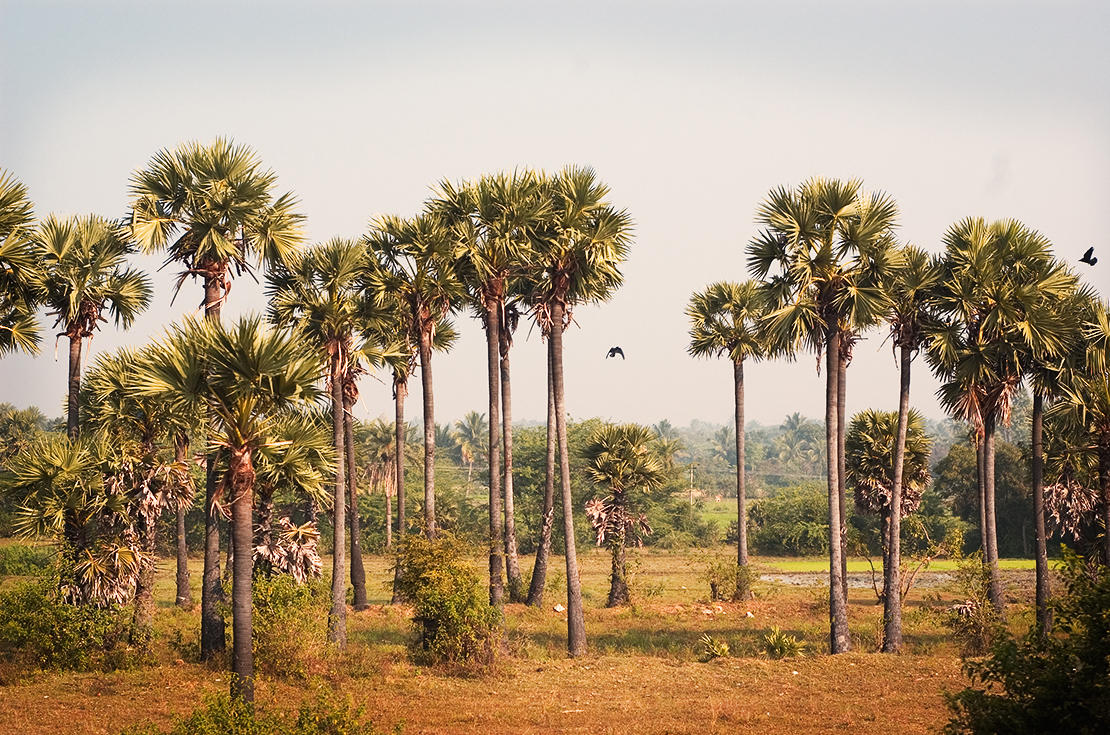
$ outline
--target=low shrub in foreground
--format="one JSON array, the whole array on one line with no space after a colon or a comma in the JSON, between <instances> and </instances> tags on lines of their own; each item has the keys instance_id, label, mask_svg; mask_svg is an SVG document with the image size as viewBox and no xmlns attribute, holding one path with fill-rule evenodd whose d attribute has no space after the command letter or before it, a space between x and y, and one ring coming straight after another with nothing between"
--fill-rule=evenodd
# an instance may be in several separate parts
<instances>
[{"instance_id":1,"label":"low shrub in foreground","mask_svg":"<svg viewBox=\"0 0 1110 735\"><path fill-rule=\"evenodd\" d=\"M283 677L306 678L314 672L315 664L323 660L327 649L327 627L320 621L326 621L330 604L330 592L322 580L311 580L306 583L299 583L289 574L256 577L252 586L253 616L253 644L255 668L260 673Z\"/></svg>"}]
</instances>

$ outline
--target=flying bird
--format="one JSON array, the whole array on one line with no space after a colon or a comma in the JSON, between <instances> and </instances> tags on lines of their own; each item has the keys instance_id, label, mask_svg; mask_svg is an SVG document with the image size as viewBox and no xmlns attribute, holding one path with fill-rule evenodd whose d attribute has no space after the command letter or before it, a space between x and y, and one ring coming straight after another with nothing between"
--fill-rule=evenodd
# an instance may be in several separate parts
<instances>
[{"instance_id":1,"label":"flying bird","mask_svg":"<svg viewBox=\"0 0 1110 735\"><path fill-rule=\"evenodd\" d=\"M613 346L608 352L606 359L619 355L623 360L625 357L623 350L618 346Z\"/></svg>"},{"instance_id":2,"label":"flying bird","mask_svg":"<svg viewBox=\"0 0 1110 735\"><path fill-rule=\"evenodd\" d=\"M1092 266L1096 264L1098 260L1097 257L1093 257L1093 247L1090 247L1080 259L1080 262L1082 262Z\"/></svg>"}]
</instances>

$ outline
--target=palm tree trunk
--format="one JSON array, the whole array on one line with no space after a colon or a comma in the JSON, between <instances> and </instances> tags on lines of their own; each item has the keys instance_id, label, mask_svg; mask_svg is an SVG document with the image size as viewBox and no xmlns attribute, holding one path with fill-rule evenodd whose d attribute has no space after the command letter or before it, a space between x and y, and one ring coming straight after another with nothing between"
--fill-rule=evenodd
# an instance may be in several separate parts
<instances>
[{"instance_id":1,"label":"palm tree trunk","mask_svg":"<svg viewBox=\"0 0 1110 735\"><path fill-rule=\"evenodd\" d=\"M331 388L333 431L333 439L336 456L333 511L334 531L331 607L329 613L329 640L337 645L341 651L346 648L346 570L345 547L346 487L345 426L343 403L342 374L339 355L337 350L331 357Z\"/></svg>"},{"instance_id":2,"label":"palm tree trunk","mask_svg":"<svg viewBox=\"0 0 1110 735\"><path fill-rule=\"evenodd\" d=\"M225 600L221 581L220 558L220 516L218 501L224 482L219 476L219 452L210 452L207 457L205 491L205 538L201 596L201 659L206 661L226 649L226 626L219 604ZM222 274L206 276L204 282L204 297L205 319L218 323L220 319L223 297L221 284ZM210 407L208 411L208 430L210 434L215 433L215 413Z\"/></svg>"},{"instance_id":3,"label":"palm tree trunk","mask_svg":"<svg viewBox=\"0 0 1110 735\"><path fill-rule=\"evenodd\" d=\"M489 419L488 428L489 547L489 597L491 605L500 605L504 592L500 492L500 441L501 431L499 410L500 406L500 305L494 297L490 296L485 299L487 358L487 378Z\"/></svg>"},{"instance_id":4,"label":"palm tree trunk","mask_svg":"<svg viewBox=\"0 0 1110 735\"><path fill-rule=\"evenodd\" d=\"M611 608L630 604L630 594L628 585L627 574L625 535L622 533L611 545L612 558L611 563L611 584L607 603L607 607Z\"/></svg>"},{"instance_id":5,"label":"palm tree trunk","mask_svg":"<svg viewBox=\"0 0 1110 735\"><path fill-rule=\"evenodd\" d=\"M153 595L156 568L157 524L159 513L149 508L145 509L140 507L138 511L139 517L138 527L142 549L147 555L141 564L136 584L132 625L130 636L132 644L142 647L149 644L153 631L152 623L155 611Z\"/></svg>"},{"instance_id":6,"label":"palm tree trunk","mask_svg":"<svg viewBox=\"0 0 1110 735\"><path fill-rule=\"evenodd\" d=\"M365 571L361 547L361 529L358 504L356 460L354 445L354 420L352 411L355 401L354 396L344 390L344 411L345 455L347 462L347 478L349 503L350 537L350 547L351 553L350 572L353 591L353 606L355 610L365 610L368 606Z\"/></svg>"},{"instance_id":7,"label":"palm tree trunk","mask_svg":"<svg viewBox=\"0 0 1110 735\"><path fill-rule=\"evenodd\" d=\"M233 569L232 580L233 647L231 695L240 698L245 702L252 703L254 693L252 633L252 586L253 564L252 554L246 552L251 548L252 534L252 496L255 474L249 449L239 448L232 451L229 472L234 541L235 548L239 550L232 562Z\"/></svg>"},{"instance_id":8,"label":"palm tree trunk","mask_svg":"<svg viewBox=\"0 0 1110 735\"><path fill-rule=\"evenodd\" d=\"M553 381L556 427L559 452L561 485L562 489L566 559L568 632L568 654L573 657L583 656L587 650L581 584L576 554L573 513L573 500L571 491L562 353L564 305L556 299L551 305L551 317L553 326L551 330Z\"/></svg>"},{"instance_id":9,"label":"palm tree trunk","mask_svg":"<svg viewBox=\"0 0 1110 735\"><path fill-rule=\"evenodd\" d=\"M503 438L504 492L504 538L509 599L512 604L524 602L523 582L520 567L515 524L515 504L513 478L513 454L512 449L513 435L511 401L510 367L508 349L503 338L500 363Z\"/></svg>"},{"instance_id":10,"label":"palm tree trunk","mask_svg":"<svg viewBox=\"0 0 1110 735\"><path fill-rule=\"evenodd\" d=\"M70 329L69 338L68 377L67 412L67 435L71 441L77 440L79 432L79 397L81 370L81 361L82 339L78 332Z\"/></svg>"},{"instance_id":11,"label":"palm tree trunk","mask_svg":"<svg viewBox=\"0 0 1110 735\"><path fill-rule=\"evenodd\" d=\"M995 428L993 418L986 422L984 440L984 504L986 524L986 560L989 566L990 582L989 597L995 609L1001 613L1003 609L1003 601L999 568L995 498Z\"/></svg>"},{"instance_id":12,"label":"palm tree trunk","mask_svg":"<svg viewBox=\"0 0 1110 735\"><path fill-rule=\"evenodd\" d=\"M435 507L435 471L434 466L435 442L434 401L431 360L432 356L431 335L423 331L420 336L419 352L421 372L423 407L424 435L424 515L426 536L430 540L434 540L436 536Z\"/></svg>"},{"instance_id":13,"label":"palm tree trunk","mask_svg":"<svg viewBox=\"0 0 1110 735\"><path fill-rule=\"evenodd\" d=\"M554 485L557 436L555 421L555 409L552 358L552 343L549 337L547 346L548 358L548 372L547 447L544 496L541 519L540 537L534 566L531 578L527 604L534 607L542 607L546 582L546 576L551 547L554 509Z\"/></svg>"},{"instance_id":14,"label":"palm tree trunk","mask_svg":"<svg viewBox=\"0 0 1110 735\"><path fill-rule=\"evenodd\" d=\"M988 557L987 544L986 500L985 487L986 470L985 459L985 437L981 434L976 434L977 485L979 509L980 550L985 563Z\"/></svg>"},{"instance_id":15,"label":"palm tree trunk","mask_svg":"<svg viewBox=\"0 0 1110 735\"><path fill-rule=\"evenodd\" d=\"M894 456L887 557L884 561L884 634L882 651L889 653L898 653L902 647L901 583L900 574L900 522L903 488L904 462L909 410L912 350L909 344L903 343L900 349L901 354L898 426Z\"/></svg>"},{"instance_id":16,"label":"palm tree trunk","mask_svg":"<svg viewBox=\"0 0 1110 735\"><path fill-rule=\"evenodd\" d=\"M826 441L828 474L827 483L829 506L830 559L830 649L833 654L851 651L851 644L849 634L846 599L843 576L842 520L839 502L838 399L840 335L835 323L826 328Z\"/></svg>"},{"instance_id":17,"label":"palm tree trunk","mask_svg":"<svg viewBox=\"0 0 1110 735\"><path fill-rule=\"evenodd\" d=\"M188 553L185 522L186 510L184 506L179 503L176 510L176 594L175 606L191 610L193 602L190 585L190 575L188 567ZM188 456L188 434L182 431L175 439L175 461L184 468Z\"/></svg>"},{"instance_id":18,"label":"palm tree trunk","mask_svg":"<svg viewBox=\"0 0 1110 735\"><path fill-rule=\"evenodd\" d=\"M397 497L397 533L399 544L403 544L406 533L405 494L404 473L405 475L404 458L405 426L404 413L405 397L407 393L407 377L395 370L394 375L395 425L394 458L395 490ZM398 556L395 565L395 572L391 604L401 603L400 588L401 573L400 556Z\"/></svg>"},{"instance_id":19,"label":"palm tree trunk","mask_svg":"<svg viewBox=\"0 0 1110 735\"><path fill-rule=\"evenodd\" d=\"M1052 631L1052 615L1048 602L1051 593L1047 557L1047 541L1044 512L1043 459L1043 395L1035 390L1033 398L1031 443L1032 453L1032 473L1035 539L1036 547L1036 602L1038 626L1042 635L1046 636Z\"/></svg>"},{"instance_id":20,"label":"palm tree trunk","mask_svg":"<svg viewBox=\"0 0 1110 735\"><path fill-rule=\"evenodd\" d=\"M838 417L837 430L838 499L841 524L841 576L844 600L847 600L848 593L847 580L847 522L846 483L846 376L848 357L845 349L847 340L842 336L841 341L841 353L838 360L837 393L837 413Z\"/></svg>"},{"instance_id":21,"label":"palm tree trunk","mask_svg":"<svg viewBox=\"0 0 1110 735\"><path fill-rule=\"evenodd\" d=\"M746 520L746 489L745 466L745 420L744 415L745 405L743 360L734 363L735 432L736 436L737 466L737 518L738 540L738 566L745 567L749 565Z\"/></svg>"}]
</instances>

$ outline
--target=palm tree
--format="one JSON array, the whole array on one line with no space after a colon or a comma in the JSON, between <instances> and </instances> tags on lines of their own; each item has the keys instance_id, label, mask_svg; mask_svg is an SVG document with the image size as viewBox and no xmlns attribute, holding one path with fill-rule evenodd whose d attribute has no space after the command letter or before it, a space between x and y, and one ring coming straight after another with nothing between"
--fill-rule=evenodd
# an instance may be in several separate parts
<instances>
[{"instance_id":1,"label":"palm tree","mask_svg":"<svg viewBox=\"0 0 1110 735\"><path fill-rule=\"evenodd\" d=\"M626 259L631 239L632 217L624 210L618 210L607 203L608 187L598 180L593 169L568 166L549 183L552 208L538 235L531 291L534 313L544 335L550 342L550 360L552 403L559 454L563 504L568 594L568 653L576 657L586 653L586 644L580 580L575 549L563 372L563 333L571 321L575 304L606 301L624 281L618 266Z\"/></svg>"},{"instance_id":2,"label":"palm tree","mask_svg":"<svg viewBox=\"0 0 1110 735\"><path fill-rule=\"evenodd\" d=\"M430 205L443 213L458 238L457 255L461 257L460 272L474 312L482 321L486 332L489 418L488 431L489 480L489 559L491 604L499 604L504 593L500 497L501 423L500 406L502 399L500 380L503 364L502 349L507 353L509 342L500 334L507 325L506 300L514 280L526 269L534 229L550 208L550 200L542 196L542 180L530 171L482 176L478 181L457 186L442 181L438 197Z\"/></svg>"},{"instance_id":3,"label":"palm tree","mask_svg":"<svg viewBox=\"0 0 1110 735\"><path fill-rule=\"evenodd\" d=\"M616 607L630 602L626 562L626 544L631 533L639 543L640 536L652 532L645 515L634 512L631 494L638 490L646 492L661 486L666 482L667 473L661 461L648 447L654 437L650 429L634 424L614 425L608 424L596 430L583 449L588 474L594 482L608 492L608 497L595 499L587 503L587 515L597 535L597 545L608 544L612 554L611 583L607 606Z\"/></svg>"},{"instance_id":4,"label":"palm tree","mask_svg":"<svg viewBox=\"0 0 1110 735\"><path fill-rule=\"evenodd\" d=\"M34 218L32 205L25 186L4 170L0 168L0 355L17 350L32 354L37 353L40 338L35 317L36 298L34 288L36 267L31 245L30 233Z\"/></svg>"},{"instance_id":5,"label":"palm tree","mask_svg":"<svg viewBox=\"0 0 1110 735\"><path fill-rule=\"evenodd\" d=\"M826 435L830 528L830 594L831 650L834 654L851 650L847 617L842 488L840 480L841 373L849 354L842 341L855 339L856 332L877 322L888 304L880 280L893 261L893 229L898 208L892 199L881 193L864 194L861 182L813 178L793 192L783 187L772 191L757 212L757 222L764 227L748 247L750 272L763 282L770 311L765 321L771 347L787 351L804 344L826 358Z\"/></svg>"},{"instance_id":6,"label":"palm tree","mask_svg":"<svg viewBox=\"0 0 1110 735\"><path fill-rule=\"evenodd\" d=\"M382 308L396 310L392 313L403 315L401 324L407 345L414 345L419 356L422 385L424 432L424 512L425 534L432 540L436 534L434 482L435 431L432 353L445 340L444 327L450 330L450 324L443 321L462 304L464 293L462 284L456 276L452 236L442 216L426 212L408 220L392 216L378 218L371 223L371 232L363 239L370 251L372 263L367 278L369 288Z\"/></svg>"},{"instance_id":7,"label":"palm tree","mask_svg":"<svg viewBox=\"0 0 1110 735\"><path fill-rule=\"evenodd\" d=\"M149 305L152 293L149 279L141 272L124 267L127 257L135 250L120 226L94 215L60 220L51 215L43 222L34 235L33 254L41 266L41 278L38 284L42 300L55 320L55 324L69 340L69 370L67 432L71 439L77 438L79 427L79 401L82 347L85 340L90 340L106 313L112 317L117 325L128 329L137 316Z\"/></svg>"},{"instance_id":8,"label":"palm tree","mask_svg":"<svg viewBox=\"0 0 1110 735\"><path fill-rule=\"evenodd\" d=\"M766 352L765 341L759 331L759 321L765 310L766 303L758 284L750 280L742 284L719 282L710 285L705 291L694 294L686 311L691 323L689 353L696 357L720 356L727 353L733 365L734 394L735 442L737 462L737 493L738 565L745 568L748 564L746 509L744 412L744 381L743 362L747 358L761 359Z\"/></svg>"},{"instance_id":9,"label":"palm tree","mask_svg":"<svg viewBox=\"0 0 1110 735\"><path fill-rule=\"evenodd\" d=\"M903 249L902 262L893 269L887 288L892 300L887 318L893 347L900 352L900 380L897 436L895 442L890 507L903 508L903 480L907 435L911 415L909 405L911 363L925 341L929 330L935 326L933 311L933 292L940 278L939 262L920 249L907 244ZM889 592L901 589L900 562L901 514L889 514L888 534L884 540L887 558L884 562L884 626L883 651L890 653L898 653L902 647L901 596Z\"/></svg>"},{"instance_id":10,"label":"palm tree","mask_svg":"<svg viewBox=\"0 0 1110 735\"><path fill-rule=\"evenodd\" d=\"M252 703L253 682L251 583L253 570L253 554L243 552L252 548L252 503L256 476L255 455L272 440L273 421L289 408L315 401L319 394L316 382L321 377L318 357L293 333L265 330L259 317L249 316L227 329L210 320L205 330L194 325L163 342L158 349L158 358L142 367L142 391L155 394L178 393L185 400L195 400L198 376L213 412L209 442L228 454L224 484L228 492L233 526L233 548L237 549L232 565L233 659L232 694ZM199 336L204 370L181 381L180 352ZM194 339L180 339L183 333Z\"/></svg>"},{"instance_id":11,"label":"palm tree","mask_svg":"<svg viewBox=\"0 0 1110 735\"><path fill-rule=\"evenodd\" d=\"M542 608L546 584L546 576L550 554L554 515L554 501L555 467L557 452L557 435L554 384L554 372L552 359L553 349L552 341L549 337L546 341L547 363L547 416L545 482L541 512L540 535L527 600L529 606Z\"/></svg>"},{"instance_id":12,"label":"palm tree","mask_svg":"<svg viewBox=\"0 0 1110 735\"><path fill-rule=\"evenodd\" d=\"M488 442L489 424L486 420L485 415L475 411L470 411L465 414L463 419L456 422L455 426L457 430L456 437L462 460L468 466L467 485L467 491L469 491L472 475L473 464L476 457L489 457L489 446Z\"/></svg>"},{"instance_id":13,"label":"palm tree","mask_svg":"<svg viewBox=\"0 0 1110 735\"><path fill-rule=\"evenodd\" d=\"M205 317L218 321L234 276L252 272L254 259L270 264L287 262L303 243L303 215L295 211L297 201L290 192L275 197L276 174L263 168L260 159L248 146L234 144L230 139L216 138L209 146L193 141L156 153L146 168L131 175L131 235L145 252L166 250L168 263L182 264L175 292L187 278L202 279L204 290L203 306ZM225 648L225 626L218 605L223 596L219 557L219 512L215 499L220 489L215 455L208 455L205 506L205 546L202 591L201 656L206 659Z\"/></svg>"}]
</instances>

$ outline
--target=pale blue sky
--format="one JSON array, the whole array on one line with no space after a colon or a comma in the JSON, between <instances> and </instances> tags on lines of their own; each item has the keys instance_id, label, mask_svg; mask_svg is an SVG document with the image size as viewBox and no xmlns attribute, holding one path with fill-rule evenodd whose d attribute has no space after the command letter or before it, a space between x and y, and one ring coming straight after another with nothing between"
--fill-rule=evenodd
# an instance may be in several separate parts
<instances>
[{"instance_id":1,"label":"pale blue sky","mask_svg":"<svg viewBox=\"0 0 1110 735\"><path fill-rule=\"evenodd\" d=\"M1051 238L1060 257L1073 262L1091 244L1107 259L1081 276L1110 297L1110 241L1104 227L1110 205L1110 5L1103 2L382 2L85 2L0 0L0 164L28 185L38 213L124 215L129 175L160 149L224 134L251 146L301 200L312 240L359 236L375 213L415 214L433 183L518 167L557 169L568 163L592 165L637 223L625 285L610 304L581 310L566 340L570 415L649 423L730 420L731 372L728 363L687 358L686 302L711 280L747 278L743 247L754 233L753 211L769 189L818 175L860 178L900 202L903 238L935 251L946 228L964 216L1015 217ZM796 411L818 419L823 413L823 383L810 356L794 364L759 364L748 367L748 418L772 425ZM462 341L435 363L437 416L441 422L484 407L484 347L474 319L461 316ZM0 400L60 415L66 375L48 340L42 357L0 360ZM859 344L849 376L849 410L895 407L897 374L889 346L876 331ZM171 309L172 268L157 276L155 305L128 334L108 328L93 341L93 357L119 344L142 341L199 304L201 286L189 282ZM523 325L514 352L514 415L520 419L543 419L545 405L542 344ZM366 416L391 413L387 385L369 377L362 386ZM229 296L230 311L263 309L261 288L242 279ZM929 416L940 417L924 363L916 368L913 401ZM626 362L603 359L612 345L623 346ZM408 413L419 416L419 397L412 396Z\"/></svg>"}]
</instances>

